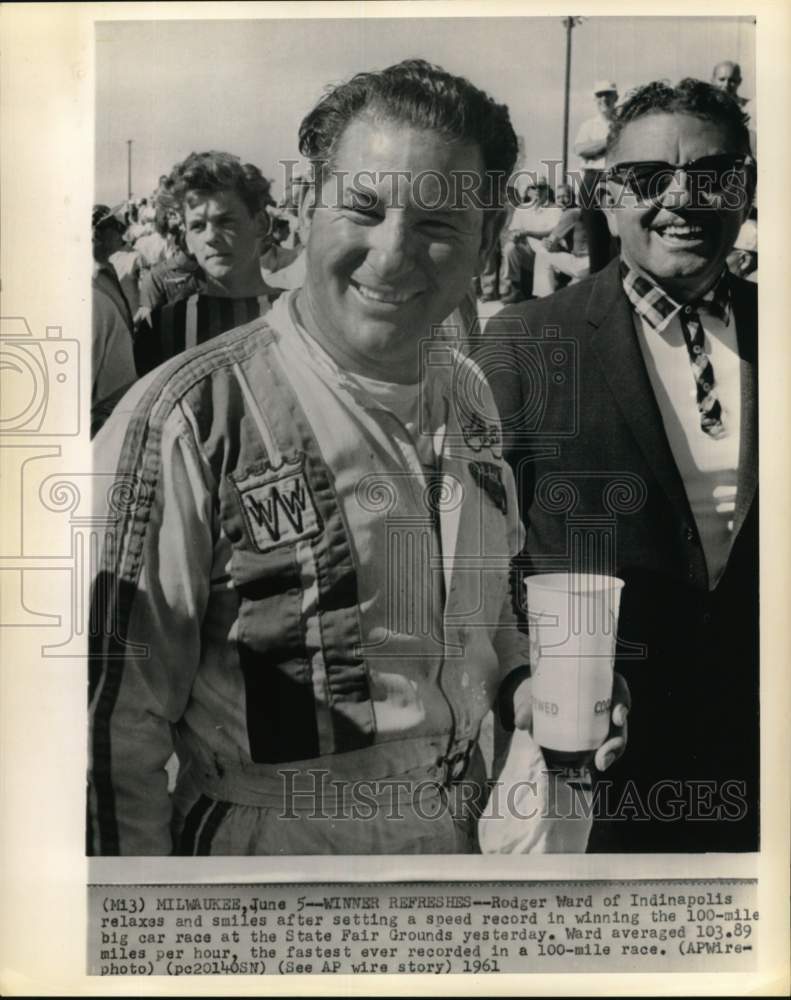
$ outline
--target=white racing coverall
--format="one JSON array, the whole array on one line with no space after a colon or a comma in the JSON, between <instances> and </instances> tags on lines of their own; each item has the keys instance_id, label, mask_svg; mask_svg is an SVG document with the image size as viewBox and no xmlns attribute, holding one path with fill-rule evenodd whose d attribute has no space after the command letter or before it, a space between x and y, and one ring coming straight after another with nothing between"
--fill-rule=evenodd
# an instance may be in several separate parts
<instances>
[{"instance_id":1,"label":"white racing coverall","mask_svg":"<svg viewBox=\"0 0 791 1000\"><path fill-rule=\"evenodd\" d=\"M424 379L418 387L390 386L345 374L297 324L292 303L283 297L270 314L168 362L132 388L96 439L95 471L116 471L109 497L97 497L110 526L92 599L89 851L98 854L333 854L464 852L476 849L475 817L463 779L484 778L477 735L505 673L528 661L528 639L515 627L508 564L523 542L512 476L502 456L496 411L480 371L445 342L426 343ZM180 763L175 790L169 791L165 766L175 749Z\"/></svg>"}]
</instances>

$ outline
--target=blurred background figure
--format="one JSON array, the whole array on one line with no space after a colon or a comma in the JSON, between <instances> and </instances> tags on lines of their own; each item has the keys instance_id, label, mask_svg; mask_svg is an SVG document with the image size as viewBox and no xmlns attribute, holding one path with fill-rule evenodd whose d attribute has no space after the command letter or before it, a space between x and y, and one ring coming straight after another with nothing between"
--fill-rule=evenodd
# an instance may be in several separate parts
<instances>
[{"instance_id":1,"label":"blurred background figure","mask_svg":"<svg viewBox=\"0 0 791 1000\"><path fill-rule=\"evenodd\" d=\"M201 284L201 270L195 258L186 249L182 232L180 242L173 255L160 261L151 268L142 269L140 283L139 307L134 316L136 327L149 319L154 308L186 298L198 291Z\"/></svg>"},{"instance_id":2,"label":"blurred background figure","mask_svg":"<svg viewBox=\"0 0 791 1000\"><path fill-rule=\"evenodd\" d=\"M553 192L545 178L539 178L535 184L530 184L525 191L526 201L515 208L503 243L500 282L501 301L506 304L512 304L533 296L533 276L535 256L543 238L549 235L560 220L562 209L553 203Z\"/></svg>"},{"instance_id":3,"label":"blurred background figure","mask_svg":"<svg viewBox=\"0 0 791 1000\"><path fill-rule=\"evenodd\" d=\"M110 262L115 270L125 298L133 318L139 307L139 286L142 268L140 256L134 248L129 238L131 215L134 206L131 202L127 204L122 211L115 215L123 229L121 247L110 255Z\"/></svg>"},{"instance_id":4,"label":"blurred background figure","mask_svg":"<svg viewBox=\"0 0 791 1000\"><path fill-rule=\"evenodd\" d=\"M748 217L742 225L733 248L727 259L727 266L731 273L754 283L758 282L758 251L757 228L757 208L753 206Z\"/></svg>"},{"instance_id":5,"label":"blurred background figure","mask_svg":"<svg viewBox=\"0 0 791 1000\"><path fill-rule=\"evenodd\" d=\"M301 245L294 245L291 222L293 218L284 209L269 206L267 210L270 220L270 228L269 232L262 242L262 251L260 259L262 274L267 282L271 283L271 277L293 262L300 255Z\"/></svg>"},{"instance_id":6,"label":"blurred background figure","mask_svg":"<svg viewBox=\"0 0 791 1000\"><path fill-rule=\"evenodd\" d=\"M156 207L154 201L145 197L140 200L139 217L141 223L149 226L149 233L155 220Z\"/></svg>"},{"instance_id":7,"label":"blurred background figure","mask_svg":"<svg viewBox=\"0 0 791 1000\"><path fill-rule=\"evenodd\" d=\"M128 203L127 218L127 228L125 234L125 240L129 245L134 244L137 239L146 234L149 230L148 226L140 221L138 204L133 200Z\"/></svg>"},{"instance_id":8,"label":"blurred background figure","mask_svg":"<svg viewBox=\"0 0 791 1000\"><path fill-rule=\"evenodd\" d=\"M499 299L499 275L501 264L501 246L499 241L492 249L479 276L480 297L482 302L491 302Z\"/></svg>"},{"instance_id":9,"label":"blurred background figure","mask_svg":"<svg viewBox=\"0 0 791 1000\"><path fill-rule=\"evenodd\" d=\"M717 89L725 91L731 96L742 106L747 103L747 99L739 96L738 91L742 81L741 69L738 63L727 60L717 64L713 69L711 82Z\"/></svg>"},{"instance_id":10,"label":"blurred background figure","mask_svg":"<svg viewBox=\"0 0 791 1000\"><path fill-rule=\"evenodd\" d=\"M605 216L598 203L600 185L603 179L607 136L614 109L618 99L617 84L608 80L599 80L594 84L593 93L596 104L596 114L582 123L573 148L585 163L580 194L582 221L586 231L590 272L600 271L618 252L617 242L610 235Z\"/></svg>"},{"instance_id":11,"label":"blurred background figure","mask_svg":"<svg viewBox=\"0 0 791 1000\"><path fill-rule=\"evenodd\" d=\"M306 172L298 171L291 176L286 185L285 193L278 204L277 209L289 221L289 235L283 242L283 246L289 248L296 248L302 246L306 241L306 235L302 230L300 219L300 208L305 195L310 189L310 182Z\"/></svg>"},{"instance_id":12,"label":"blurred background figure","mask_svg":"<svg viewBox=\"0 0 791 1000\"><path fill-rule=\"evenodd\" d=\"M739 63L727 60L717 64L713 69L711 82L716 88L729 94L740 106L743 111L750 100L739 95L738 90L742 82L741 69ZM757 139L755 130L751 127L749 131L751 149L754 156L757 151Z\"/></svg>"},{"instance_id":13,"label":"blurred background figure","mask_svg":"<svg viewBox=\"0 0 791 1000\"><path fill-rule=\"evenodd\" d=\"M123 390L134 381L136 376L132 343L132 313L109 257L122 250L125 224L108 205L94 205L91 218L93 263L92 286L92 359L91 426L94 434L113 407L109 400L115 401Z\"/></svg>"},{"instance_id":14,"label":"blurred background figure","mask_svg":"<svg viewBox=\"0 0 791 1000\"><path fill-rule=\"evenodd\" d=\"M134 316L136 328L148 321L153 310L159 306L185 299L199 290L202 276L201 270L194 256L187 250L184 225L180 213L173 208L171 195L167 186L160 184L157 195L156 217L159 221L160 231L159 235L164 241L162 256L151 265L141 263L139 307Z\"/></svg>"},{"instance_id":15,"label":"blurred background figure","mask_svg":"<svg viewBox=\"0 0 791 1000\"><path fill-rule=\"evenodd\" d=\"M573 190L567 183L558 186L556 197L557 207L563 211L560 219L550 234L542 240L535 253L533 283L533 293L535 297L543 297L551 294L563 285L576 281L589 274L589 265L587 236L580 208L575 205Z\"/></svg>"},{"instance_id":16,"label":"blurred background figure","mask_svg":"<svg viewBox=\"0 0 791 1000\"><path fill-rule=\"evenodd\" d=\"M179 247L179 233L181 225L180 214L160 203L154 207L154 216L153 229L136 240L134 246L141 259L142 267L151 268L162 261L169 259L177 254Z\"/></svg>"}]
</instances>

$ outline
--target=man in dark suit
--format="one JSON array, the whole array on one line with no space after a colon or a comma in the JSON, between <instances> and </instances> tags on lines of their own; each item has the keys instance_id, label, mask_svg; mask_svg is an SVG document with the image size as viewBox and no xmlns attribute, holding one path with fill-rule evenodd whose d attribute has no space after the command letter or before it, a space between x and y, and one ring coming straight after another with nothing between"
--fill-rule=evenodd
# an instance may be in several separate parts
<instances>
[{"instance_id":1,"label":"man in dark suit","mask_svg":"<svg viewBox=\"0 0 791 1000\"><path fill-rule=\"evenodd\" d=\"M601 272L550 297L506 309L491 320L475 352L490 381L500 408L507 456L514 470L527 537L522 566L526 574L558 570L581 570L613 574L624 579L616 665L632 689L626 754L599 781L590 851L744 851L758 848L758 690L757 287L730 275L724 263L749 208L756 180L744 115L731 97L700 81L684 80L675 88L655 82L637 90L617 111L608 139L606 180L609 226L621 240L621 257Z\"/></svg>"}]
</instances>

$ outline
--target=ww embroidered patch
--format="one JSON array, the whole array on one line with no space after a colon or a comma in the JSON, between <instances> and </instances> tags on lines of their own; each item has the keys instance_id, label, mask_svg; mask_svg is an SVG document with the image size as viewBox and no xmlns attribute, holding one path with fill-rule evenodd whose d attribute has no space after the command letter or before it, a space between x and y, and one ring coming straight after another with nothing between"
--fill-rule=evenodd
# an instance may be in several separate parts
<instances>
[{"instance_id":1,"label":"ww embroidered patch","mask_svg":"<svg viewBox=\"0 0 791 1000\"><path fill-rule=\"evenodd\" d=\"M279 546L318 536L323 529L323 524L313 499L304 469L304 455L298 455L296 459L288 461L276 468L269 467L258 473L249 474L234 483L248 533L258 551L266 552Z\"/></svg>"}]
</instances>

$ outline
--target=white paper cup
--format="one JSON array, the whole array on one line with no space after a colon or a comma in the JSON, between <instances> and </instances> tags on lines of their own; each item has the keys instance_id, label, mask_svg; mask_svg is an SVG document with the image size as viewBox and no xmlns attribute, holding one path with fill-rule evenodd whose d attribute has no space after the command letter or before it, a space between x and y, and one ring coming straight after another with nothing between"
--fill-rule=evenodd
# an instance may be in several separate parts
<instances>
[{"instance_id":1,"label":"white paper cup","mask_svg":"<svg viewBox=\"0 0 791 1000\"><path fill-rule=\"evenodd\" d=\"M607 738L610 723L614 659L622 581L615 577L581 572L541 574L526 578L528 616L530 637L534 740L543 748L555 752L554 757L562 762L572 763L590 756Z\"/></svg>"}]
</instances>

